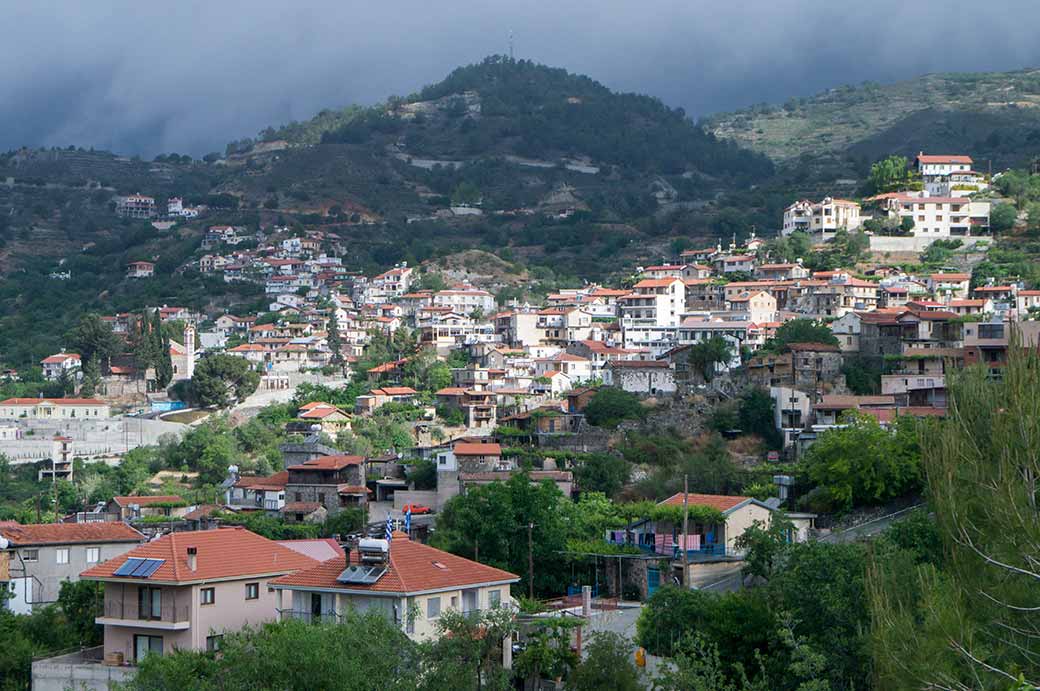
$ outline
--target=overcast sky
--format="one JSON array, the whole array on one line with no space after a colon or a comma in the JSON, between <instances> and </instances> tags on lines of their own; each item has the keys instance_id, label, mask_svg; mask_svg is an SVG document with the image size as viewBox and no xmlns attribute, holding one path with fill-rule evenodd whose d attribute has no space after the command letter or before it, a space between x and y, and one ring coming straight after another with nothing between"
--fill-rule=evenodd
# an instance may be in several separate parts
<instances>
[{"instance_id":1,"label":"overcast sky","mask_svg":"<svg viewBox=\"0 0 1040 691\"><path fill-rule=\"evenodd\" d=\"M832 0L737 0L732 2L633 0L439 0L354 1L274 0L88 1L0 0L4 29L0 49L0 151L22 146L80 145L148 155L173 151L198 155L223 148L228 140L254 135L263 127L309 117L322 108L380 101L393 94L406 95L443 77L454 67L507 51L512 29L516 56L587 74L616 90L649 93L696 116L868 80L888 82L936 71L1006 70L1040 65L1040 44L1035 37L1040 5L1036 0L999 0L990 4L957 0L877 0L855 3Z\"/></svg>"}]
</instances>

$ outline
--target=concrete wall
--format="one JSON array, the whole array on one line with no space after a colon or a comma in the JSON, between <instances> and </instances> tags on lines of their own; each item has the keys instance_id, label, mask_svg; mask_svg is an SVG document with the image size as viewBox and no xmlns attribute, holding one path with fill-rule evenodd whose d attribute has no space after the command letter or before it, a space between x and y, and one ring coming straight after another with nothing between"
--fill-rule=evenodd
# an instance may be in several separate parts
<instances>
[{"instance_id":1,"label":"concrete wall","mask_svg":"<svg viewBox=\"0 0 1040 691\"><path fill-rule=\"evenodd\" d=\"M726 547L726 553L732 555L740 554L734 543L756 519L768 527L772 513L768 508L753 504L748 504L727 516L725 525Z\"/></svg>"},{"instance_id":2,"label":"concrete wall","mask_svg":"<svg viewBox=\"0 0 1040 691\"><path fill-rule=\"evenodd\" d=\"M264 622L277 620L275 592L269 592L267 584L270 579L245 579L204 585L192 586L192 646L196 649L205 650L207 636L235 631L247 626L254 626ZM201 605L200 590L205 587L215 588L215 603L211 605ZM259 583L259 597L250 601L245 598L247 583Z\"/></svg>"},{"instance_id":3,"label":"concrete wall","mask_svg":"<svg viewBox=\"0 0 1040 691\"><path fill-rule=\"evenodd\" d=\"M690 586L698 588L708 585L726 577L739 573L743 566L743 562L730 562L699 563L694 563L690 564L688 577Z\"/></svg>"},{"instance_id":4,"label":"concrete wall","mask_svg":"<svg viewBox=\"0 0 1040 691\"><path fill-rule=\"evenodd\" d=\"M32 662L32 690L37 691L64 691L69 688L78 691L107 691L113 683L127 683L134 675L137 669L130 667L120 667L101 665L95 659L85 660L88 656L93 658L102 654L101 649L90 649L81 653L75 653Z\"/></svg>"},{"instance_id":5,"label":"concrete wall","mask_svg":"<svg viewBox=\"0 0 1040 691\"><path fill-rule=\"evenodd\" d=\"M440 508L440 499L438 491L414 491L398 490L394 492L394 509L399 510L403 510L404 505L410 503L419 504L436 509Z\"/></svg>"},{"instance_id":6,"label":"concrete wall","mask_svg":"<svg viewBox=\"0 0 1040 691\"><path fill-rule=\"evenodd\" d=\"M948 236L924 237L876 236L870 236L870 250L874 252L920 252L924 250L937 239L960 239L964 246L971 246L978 242L985 242L992 243L992 237L952 237Z\"/></svg>"},{"instance_id":7,"label":"concrete wall","mask_svg":"<svg viewBox=\"0 0 1040 691\"><path fill-rule=\"evenodd\" d=\"M16 425L24 432L21 440L0 441L0 453L6 454L14 463L29 462L51 457L54 434L71 437L73 456L93 456L122 453L142 445L155 445L163 435L171 434L179 437L188 427L181 424L141 418L110 418L102 420L69 419L55 420L16 419L4 425Z\"/></svg>"}]
</instances>

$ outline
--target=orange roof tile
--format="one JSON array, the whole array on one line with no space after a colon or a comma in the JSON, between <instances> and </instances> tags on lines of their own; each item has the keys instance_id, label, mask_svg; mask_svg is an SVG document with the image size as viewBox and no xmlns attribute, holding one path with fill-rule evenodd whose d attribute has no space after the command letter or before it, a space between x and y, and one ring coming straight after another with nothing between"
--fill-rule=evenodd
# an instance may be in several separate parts
<instances>
[{"instance_id":1,"label":"orange roof tile","mask_svg":"<svg viewBox=\"0 0 1040 691\"><path fill-rule=\"evenodd\" d=\"M719 495L701 494L689 493L687 496L687 503L691 506L704 506L724 512L728 511L745 502L750 501L750 497L741 496ZM678 493L659 503L663 505L682 506L683 502L683 493Z\"/></svg>"},{"instance_id":2,"label":"orange roof tile","mask_svg":"<svg viewBox=\"0 0 1040 691\"><path fill-rule=\"evenodd\" d=\"M145 580L152 582L186 583L208 580L242 578L263 575L283 574L317 565L315 560L242 528L222 528L208 531L176 532L140 546L120 556L88 569L81 574L81 578L92 580L125 580L112 574L130 558L163 559L164 563L147 579L125 577L127 581L141 582ZM191 546L197 550L196 567L194 571L189 568L187 550Z\"/></svg>"},{"instance_id":3,"label":"orange roof tile","mask_svg":"<svg viewBox=\"0 0 1040 691\"><path fill-rule=\"evenodd\" d=\"M146 539L140 532L121 522L94 523L12 524L0 524L0 533L14 545L22 546L27 545L125 542L142 542Z\"/></svg>"},{"instance_id":4,"label":"orange roof tile","mask_svg":"<svg viewBox=\"0 0 1040 691\"><path fill-rule=\"evenodd\" d=\"M515 583L520 579L517 575L458 556L411 540L402 532L395 532L391 541L388 572L372 584L343 584L336 580L348 564L345 558L336 558L307 569L271 580L270 584L276 588L301 589L315 588L383 593L408 594L450 589L474 585ZM359 563L360 555L354 554L350 563Z\"/></svg>"},{"instance_id":5,"label":"orange roof tile","mask_svg":"<svg viewBox=\"0 0 1040 691\"><path fill-rule=\"evenodd\" d=\"M362 456L350 455L331 455L318 457L293 466L289 466L287 470L338 470L351 465L355 465L363 463L366 459Z\"/></svg>"}]
</instances>

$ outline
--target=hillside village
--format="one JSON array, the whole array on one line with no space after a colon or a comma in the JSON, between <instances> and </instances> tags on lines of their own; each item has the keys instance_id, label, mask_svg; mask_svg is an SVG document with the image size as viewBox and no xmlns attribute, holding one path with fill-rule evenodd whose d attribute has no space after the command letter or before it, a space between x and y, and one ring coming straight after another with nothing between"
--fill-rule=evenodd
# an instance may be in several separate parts
<instances>
[{"instance_id":1,"label":"hillside village","mask_svg":"<svg viewBox=\"0 0 1040 691\"><path fill-rule=\"evenodd\" d=\"M849 525L917 505L922 487L917 442L905 442L907 429L948 415L947 374L977 364L998 374L1017 345L1037 345L1040 286L981 279L971 271L993 244L999 177L975 172L970 156L923 154L860 202L832 197L791 202L768 239L751 230L727 243L680 249L656 265L634 266L618 282L557 289L537 301L508 296L507 284L476 261L461 269L431 260L415 266L402 262L372 276L345 269L343 243L326 233L279 226L209 225L199 249L180 268L262 291L265 310L206 312L165 304L114 314L84 314L63 350L41 359L40 374L61 395L0 400L0 446L8 486L0 524L0 578L11 595L0 607L27 616L65 598L66 583L98 584L96 623L104 629L102 645L32 664L34 689L82 683L98 688L132 679L145 656L179 649L213 651L241 627L268 621L346 622L356 609L380 613L398 633L418 643L445 636L444 612L508 611L517 621L493 653L507 670L564 611L580 618L576 641L617 616L657 617L645 603L664 585L731 591L753 586L759 557L750 534L783 524L786 543L842 542ZM833 444L853 433L879 444L909 443L915 470L873 493L839 489L819 470ZM204 220L208 210L146 196L119 197L113 212L167 229L177 222ZM506 500L517 503L513 528L472 522ZM916 272L902 258L935 252L957 264ZM125 278L144 285L157 279L153 261L128 262ZM549 514L519 507L537 487ZM665 655L665 648L640 633L640 650ZM24 374L8 368L4 381L16 387Z\"/></svg>"}]
</instances>

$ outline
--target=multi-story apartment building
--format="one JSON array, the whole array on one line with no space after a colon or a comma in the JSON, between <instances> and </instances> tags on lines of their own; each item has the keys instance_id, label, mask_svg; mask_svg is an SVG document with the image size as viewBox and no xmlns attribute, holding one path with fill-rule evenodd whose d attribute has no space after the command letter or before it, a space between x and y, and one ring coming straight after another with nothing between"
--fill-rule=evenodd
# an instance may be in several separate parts
<instances>
[{"instance_id":1,"label":"multi-story apartment building","mask_svg":"<svg viewBox=\"0 0 1040 691\"><path fill-rule=\"evenodd\" d=\"M861 226L860 205L852 201L827 197L817 203L806 200L796 201L785 210L781 232L782 237L797 231L807 232L821 240L829 239L838 229L855 230Z\"/></svg>"},{"instance_id":2,"label":"multi-story apartment building","mask_svg":"<svg viewBox=\"0 0 1040 691\"><path fill-rule=\"evenodd\" d=\"M124 523L111 521L91 523L19 524L13 523L0 523L0 593L10 597L0 597L0 607L18 614L30 614L33 608L56 602L62 582L79 580L79 574L89 567L119 556L145 540L145 536Z\"/></svg>"},{"instance_id":3,"label":"multi-story apartment building","mask_svg":"<svg viewBox=\"0 0 1040 691\"><path fill-rule=\"evenodd\" d=\"M117 198L116 203L116 214L124 218L143 219L150 219L156 217L156 207L155 198L139 194L135 194Z\"/></svg>"},{"instance_id":4,"label":"multi-story apartment building","mask_svg":"<svg viewBox=\"0 0 1040 691\"><path fill-rule=\"evenodd\" d=\"M444 612L453 611L465 613L502 607L512 607L509 587L519 581L519 576L413 541L404 532L394 532L391 540L361 540L357 551L348 552L343 556L271 581L281 618L336 622L349 609L379 612L392 621L414 640L427 640L436 635L438 621Z\"/></svg>"},{"instance_id":5,"label":"multi-story apartment building","mask_svg":"<svg viewBox=\"0 0 1040 691\"><path fill-rule=\"evenodd\" d=\"M914 237L937 238L964 237L988 233L989 225L990 201L976 201L963 197L930 196L927 192L915 193L900 192L883 195L879 199L889 216L901 219L909 219L914 223L911 232Z\"/></svg>"},{"instance_id":6,"label":"multi-story apartment building","mask_svg":"<svg viewBox=\"0 0 1040 691\"><path fill-rule=\"evenodd\" d=\"M435 306L449 307L457 313L467 315L478 311L485 315L491 315L495 312L496 304L494 296L487 291L470 286L458 286L451 289L439 291L434 294L433 302Z\"/></svg>"},{"instance_id":7,"label":"multi-story apartment building","mask_svg":"<svg viewBox=\"0 0 1040 691\"><path fill-rule=\"evenodd\" d=\"M236 631L248 625L255 626L277 618L276 597L268 585L274 578L317 565L316 560L241 528L222 528L216 530L172 533L84 571L80 577L106 584L103 612L96 622L104 626L104 650L106 655L121 658L123 662L134 663L151 654L165 655L175 650L218 650L223 634Z\"/></svg>"}]
</instances>

